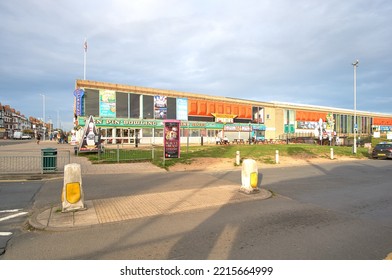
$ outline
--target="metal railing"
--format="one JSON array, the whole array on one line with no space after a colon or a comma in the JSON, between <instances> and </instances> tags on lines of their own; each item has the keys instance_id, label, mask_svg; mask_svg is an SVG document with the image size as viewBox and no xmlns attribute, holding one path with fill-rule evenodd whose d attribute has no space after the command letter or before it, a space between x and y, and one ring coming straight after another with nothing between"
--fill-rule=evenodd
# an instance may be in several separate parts
<instances>
[{"instance_id":1,"label":"metal railing","mask_svg":"<svg viewBox=\"0 0 392 280\"><path fill-rule=\"evenodd\" d=\"M32 174L55 173L55 172L62 173L64 170L64 166L70 163L70 151L62 150L63 151L58 151L54 154L46 154L39 151L1 151L0 158L0 174Z\"/></svg>"},{"instance_id":2,"label":"metal railing","mask_svg":"<svg viewBox=\"0 0 392 280\"><path fill-rule=\"evenodd\" d=\"M108 147L106 147L98 152L97 155L98 161L111 162L116 162L118 163L124 161L130 161L128 162L137 161L145 161L154 159L154 147L146 147L137 149L131 148L124 148L119 145Z\"/></svg>"}]
</instances>

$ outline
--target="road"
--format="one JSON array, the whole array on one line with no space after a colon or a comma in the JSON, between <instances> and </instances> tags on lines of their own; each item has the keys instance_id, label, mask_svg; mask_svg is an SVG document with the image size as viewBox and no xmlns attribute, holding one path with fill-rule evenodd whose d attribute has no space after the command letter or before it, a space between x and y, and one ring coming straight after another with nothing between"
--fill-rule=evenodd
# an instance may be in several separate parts
<instances>
[{"instance_id":1,"label":"road","mask_svg":"<svg viewBox=\"0 0 392 280\"><path fill-rule=\"evenodd\" d=\"M34 197L44 182L0 182L0 255L3 254L9 239L23 231L23 226L29 211L31 209Z\"/></svg>"},{"instance_id":2,"label":"road","mask_svg":"<svg viewBox=\"0 0 392 280\"><path fill-rule=\"evenodd\" d=\"M362 160L358 161L293 167L282 167L260 170L261 187L272 191L275 196L266 200L232 204L219 208L212 208L172 215L157 216L95 226L74 231L51 232L22 230L11 239L1 259L114 259L163 259L167 260L188 259L227 259L330 260L381 260L392 251L392 194L389 176L392 171L392 160ZM203 188L216 184L240 184L240 171L223 171L219 172L174 172L154 174L128 174L112 176L103 175L85 176L83 182L86 200L154 192L163 192L185 188ZM36 193L25 206L31 205L30 212L46 206L58 204L62 186L61 180L44 181L41 187L38 182L31 182L31 193ZM0 183L1 190L8 183Z\"/></svg>"}]
</instances>

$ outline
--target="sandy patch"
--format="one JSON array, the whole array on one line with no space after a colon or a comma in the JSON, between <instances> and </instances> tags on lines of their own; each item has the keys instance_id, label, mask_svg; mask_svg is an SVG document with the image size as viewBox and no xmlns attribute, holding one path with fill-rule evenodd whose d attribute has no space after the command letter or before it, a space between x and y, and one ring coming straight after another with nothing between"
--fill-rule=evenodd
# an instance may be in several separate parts
<instances>
[{"instance_id":1,"label":"sandy patch","mask_svg":"<svg viewBox=\"0 0 392 280\"><path fill-rule=\"evenodd\" d=\"M200 170L209 171L232 170L241 170L241 166L235 166L235 158L231 159L225 158L196 158L189 164L184 164L180 163L170 167L168 171L193 171ZM332 160L328 158L305 158L279 157L279 164L271 163L257 162L259 168L270 168L290 166L297 166L311 164L323 163L327 163L343 161L347 161L358 160L350 157L336 157Z\"/></svg>"}]
</instances>

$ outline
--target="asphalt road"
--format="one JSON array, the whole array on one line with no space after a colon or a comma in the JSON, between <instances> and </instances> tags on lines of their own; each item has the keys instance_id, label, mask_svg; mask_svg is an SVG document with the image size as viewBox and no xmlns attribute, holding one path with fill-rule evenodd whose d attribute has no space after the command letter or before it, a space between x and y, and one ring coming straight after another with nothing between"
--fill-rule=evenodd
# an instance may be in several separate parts
<instances>
[{"instance_id":1,"label":"asphalt road","mask_svg":"<svg viewBox=\"0 0 392 280\"><path fill-rule=\"evenodd\" d=\"M392 196L390 180L392 161L382 160L365 160L361 161L295 167L275 168L260 170L260 187L273 191L274 195L272 199L227 205L222 207L171 215L132 220L125 222L99 225L90 228L63 232L29 231L22 230L9 241L7 248L1 259L128 259L228 259L329 260L381 260L392 251ZM196 187L202 188L212 184L240 184L240 172L180 172L153 174L138 174L109 176L103 175L87 176L83 177L85 200ZM37 187L37 192L31 201L35 202L29 210L33 211L49 205L58 204L63 183L59 180L46 181L41 187L32 183L32 188ZM0 183L1 191L6 183Z\"/></svg>"}]
</instances>

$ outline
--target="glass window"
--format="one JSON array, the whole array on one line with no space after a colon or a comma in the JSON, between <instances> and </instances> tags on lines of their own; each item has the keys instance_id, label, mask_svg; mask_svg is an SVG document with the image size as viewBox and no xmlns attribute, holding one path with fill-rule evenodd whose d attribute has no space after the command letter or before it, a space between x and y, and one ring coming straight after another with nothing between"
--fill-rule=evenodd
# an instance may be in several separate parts
<instances>
[{"instance_id":1,"label":"glass window","mask_svg":"<svg viewBox=\"0 0 392 280\"><path fill-rule=\"evenodd\" d=\"M138 94L131 93L130 96L130 118L140 118L140 95Z\"/></svg>"},{"instance_id":2,"label":"glass window","mask_svg":"<svg viewBox=\"0 0 392 280\"><path fill-rule=\"evenodd\" d=\"M126 93L120 92L116 92L116 117L119 118L128 118L128 94Z\"/></svg>"},{"instance_id":3,"label":"glass window","mask_svg":"<svg viewBox=\"0 0 392 280\"><path fill-rule=\"evenodd\" d=\"M154 117L154 98L153 96L143 95L143 118L146 119L153 119Z\"/></svg>"},{"instance_id":4,"label":"glass window","mask_svg":"<svg viewBox=\"0 0 392 280\"><path fill-rule=\"evenodd\" d=\"M192 137L196 137L200 136L200 130L198 129L192 129L194 130L190 130L190 136Z\"/></svg>"},{"instance_id":5,"label":"glass window","mask_svg":"<svg viewBox=\"0 0 392 280\"><path fill-rule=\"evenodd\" d=\"M95 116L99 116L99 92L98 90L86 89L83 97L84 103L84 111L86 116L90 116L91 115Z\"/></svg>"},{"instance_id":6,"label":"glass window","mask_svg":"<svg viewBox=\"0 0 392 280\"><path fill-rule=\"evenodd\" d=\"M155 129L154 136L157 137L163 137L163 129Z\"/></svg>"},{"instance_id":7,"label":"glass window","mask_svg":"<svg viewBox=\"0 0 392 280\"><path fill-rule=\"evenodd\" d=\"M167 101L167 119L176 119L176 98L169 98L168 96Z\"/></svg>"},{"instance_id":8,"label":"glass window","mask_svg":"<svg viewBox=\"0 0 392 280\"><path fill-rule=\"evenodd\" d=\"M142 136L145 137L152 137L153 133L152 135L152 128L143 128L142 131Z\"/></svg>"}]
</instances>

